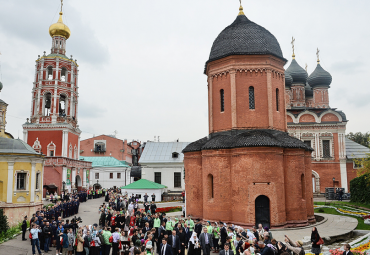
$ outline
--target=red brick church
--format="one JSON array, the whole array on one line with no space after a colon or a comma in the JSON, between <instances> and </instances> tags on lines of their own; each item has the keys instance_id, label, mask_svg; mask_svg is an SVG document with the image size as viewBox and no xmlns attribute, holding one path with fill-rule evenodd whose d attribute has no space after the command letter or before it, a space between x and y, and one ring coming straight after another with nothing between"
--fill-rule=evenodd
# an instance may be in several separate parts
<instances>
[{"instance_id":1,"label":"red brick church","mask_svg":"<svg viewBox=\"0 0 370 255\"><path fill-rule=\"evenodd\" d=\"M186 206L187 214L206 220L218 220L248 226L258 223L271 227L303 226L315 221L313 207L312 164L311 160L312 148L300 140L287 134L287 115L285 97L285 74L284 66L287 61L283 56L279 43L269 31L248 19L244 14L241 6L240 12L235 21L223 30L213 43L209 59L206 63L205 70L208 80L209 124L209 135L188 145L183 151L185 156L184 161L186 172L185 180L187 201Z\"/></svg>"},{"instance_id":2,"label":"red brick church","mask_svg":"<svg viewBox=\"0 0 370 255\"><path fill-rule=\"evenodd\" d=\"M71 33L69 28L63 23L61 11L58 22L50 26L49 33L52 38L51 53L46 56L46 52L36 60L34 81L32 90L31 117L23 126L24 141L34 148L36 151L46 155L44 167L44 196L46 191L60 193L63 189L71 191L81 189L89 186L89 172L92 163L79 160L80 140L81 131L78 125L78 66L75 59L66 56L66 44Z\"/></svg>"}]
</instances>

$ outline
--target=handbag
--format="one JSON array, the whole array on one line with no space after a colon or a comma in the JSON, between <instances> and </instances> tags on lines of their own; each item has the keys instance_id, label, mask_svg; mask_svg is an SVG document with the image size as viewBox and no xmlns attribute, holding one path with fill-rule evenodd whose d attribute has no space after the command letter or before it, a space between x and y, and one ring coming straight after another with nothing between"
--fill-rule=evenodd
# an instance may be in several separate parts
<instances>
[{"instance_id":1,"label":"handbag","mask_svg":"<svg viewBox=\"0 0 370 255\"><path fill-rule=\"evenodd\" d=\"M315 244L320 245L324 244L324 240L320 237L319 241Z\"/></svg>"},{"instance_id":2,"label":"handbag","mask_svg":"<svg viewBox=\"0 0 370 255\"><path fill-rule=\"evenodd\" d=\"M32 233L29 233L29 239L32 239Z\"/></svg>"},{"instance_id":3,"label":"handbag","mask_svg":"<svg viewBox=\"0 0 370 255\"><path fill-rule=\"evenodd\" d=\"M109 243L113 243L113 236L110 236L109 239Z\"/></svg>"},{"instance_id":4,"label":"handbag","mask_svg":"<svg viewBox=\"0 0 370 255\"><path fill-rule=\"evenodd\" d=\"M120 240L119 243L118 249L121 250L122 248L122 244Z\"/></svg>"},{"instance_id":5,"label":"handbag","mask_svg":"<svg viewBox=\"0 0 370 255\"><path fill-rule=\"evenodd\" d=\"M61 246L63 246L63 237L59 240L61 240L60 243Z\"/></svg>"},{"instance_id":6,"label":"handbag","mask_svg":"<svg viewBox=\"0 0 370 255\"><path fill-rule=\"evenodd\" d=\"M93 239L90 243L90 247L95 247L96 245L95 246L95 241Z\"/></svg>"}]
</instances>

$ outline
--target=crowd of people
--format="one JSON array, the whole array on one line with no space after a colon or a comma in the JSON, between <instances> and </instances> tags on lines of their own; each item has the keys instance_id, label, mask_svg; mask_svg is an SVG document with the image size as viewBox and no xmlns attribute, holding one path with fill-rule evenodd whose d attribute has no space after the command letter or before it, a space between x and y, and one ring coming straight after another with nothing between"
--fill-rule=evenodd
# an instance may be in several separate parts
<instances>
[{"instance_id":1,"label":"crowd of people","mask_svg":"<svg viewBox=\"0 0 370 255\"><path fill-rule=\"evenodd\" d=\"M31 231L33 255L36 247L41 254L38 243L40 239L41 247L47 252L49 239L56 240L57 254L98 255L119 255L123 254L136 255L147 255L151 254L166 255L209 255L214 252L220 255L250 255L254 254L267 255L304 255L305 251L301 240L295 241L285 235L284 240L276 240L269 229L260 225L248 229L221 222L203 222L199 219L194 219L190 216L183 218L168 217L165 213L156 212L156 203L147 201L149 196L144 197L144 208L139 208L136 195L121 194L120 190L111 189L104 192L105 199L98 211L99 217L97 224L82 226L77 218L73 222L63 221L60 217L51 227L48 221L41 223L33 222ZM316 255L320 254L323 241L318 232L316 227L313 227L311 237L311 252ZM345 245L345 255L349 255L350 245Z\"/></svg>"}]
</instances>

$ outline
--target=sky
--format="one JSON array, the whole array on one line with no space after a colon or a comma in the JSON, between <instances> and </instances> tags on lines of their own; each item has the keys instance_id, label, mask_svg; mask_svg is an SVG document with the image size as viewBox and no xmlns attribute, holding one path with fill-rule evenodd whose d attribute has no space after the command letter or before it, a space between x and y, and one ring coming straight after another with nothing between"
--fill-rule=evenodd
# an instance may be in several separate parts
<instances>
[{"instance_id":1,"label":"sky","mask_svg":"<svg viewBox=\"0 0 370 255\"><path fill-rule=\"evenodd\" d=\"M155 136L160 136L160 141L194 141L208 135L208 111L207 78L203 73L213 42L221 31L235 20L239 6L239 0L143 0L139 1L125 0L64 0L63 13L64 22L71 29L71 35L67 42L66 56L72 55L79 65L79 104L78 123L82 131L81 140L102 134L112 134L117 130L117 138L144 141L153 140ZM243 0L244 12L249 19L269 30L278 39L285 58L289 60L285 67L289 66L292 53L291 44L292 36L296 37L295 46L296 61L304 68L307 62L309 75L316 68L316 48L320 49L321 66L332 74L333 80L329 93L331 107L345 111L348 120L347 132L370 132L370 92L368 78L370 67L370 31L367 27L370 22L370 1L349 0L261 0L255 1ZM0 57L3 88L0 98L9 104L6 131L22 139L22 124L30 117L31 93L35 72L35 59L45 51L50 54L51 38L48 33L49 26L57 21L61 2L57 0L0 0Z\"/></svg>"}]
</instances>

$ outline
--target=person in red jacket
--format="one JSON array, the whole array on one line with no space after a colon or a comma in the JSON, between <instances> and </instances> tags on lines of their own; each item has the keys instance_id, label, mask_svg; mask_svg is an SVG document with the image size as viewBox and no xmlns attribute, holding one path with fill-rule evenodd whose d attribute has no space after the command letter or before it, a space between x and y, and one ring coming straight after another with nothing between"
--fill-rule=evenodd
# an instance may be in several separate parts
<instances>
[{"instance_id":1,"label":"person in red jacket","mask_svg":"<svg viewBox=\"0 0 370 255\"><path fill-rule=\"evenodd\" d=\"M185 203L185 191L182 192L183 203Z\"/></svg>"}]
</instances>

